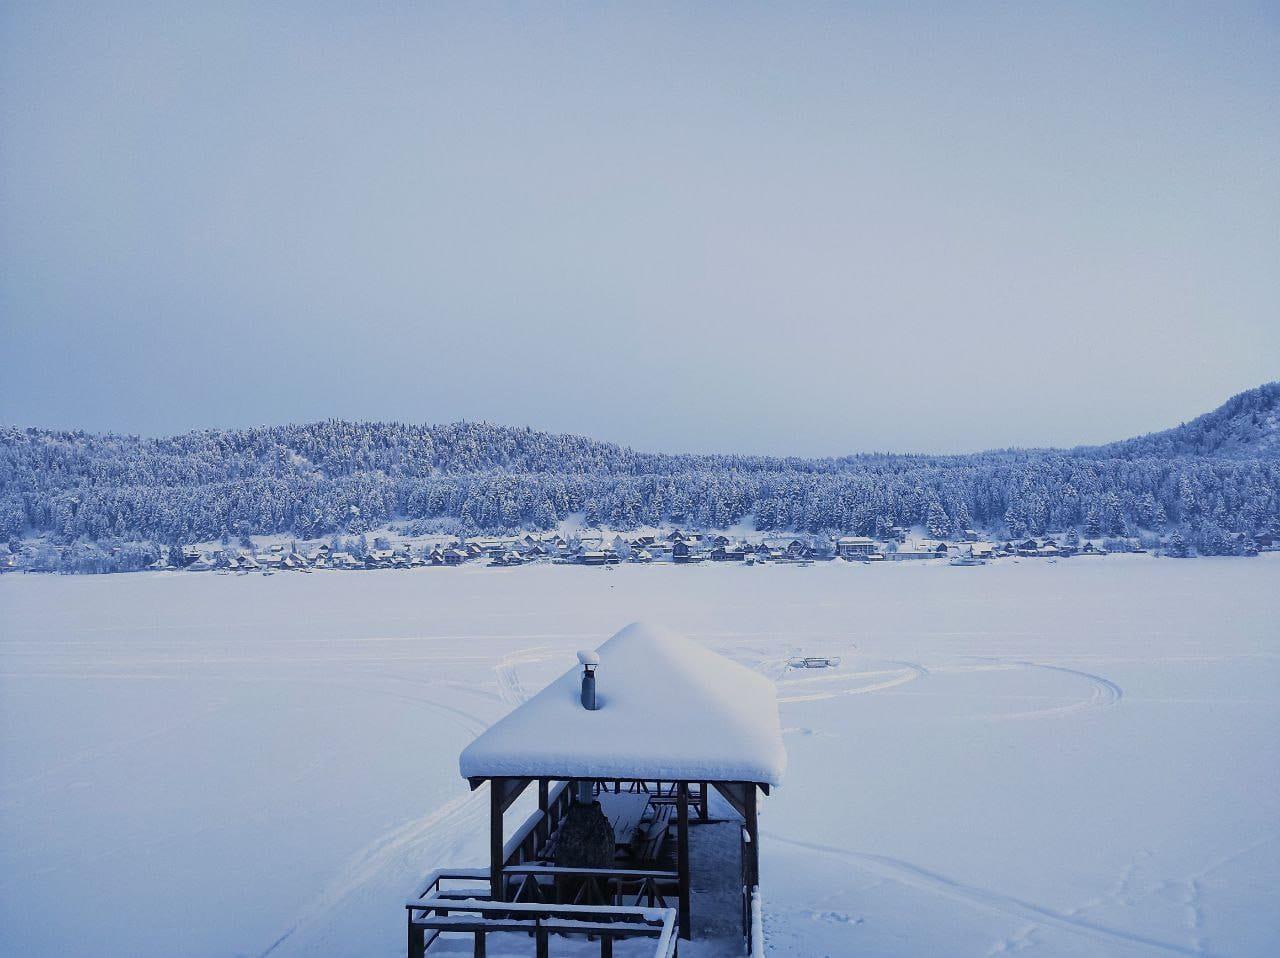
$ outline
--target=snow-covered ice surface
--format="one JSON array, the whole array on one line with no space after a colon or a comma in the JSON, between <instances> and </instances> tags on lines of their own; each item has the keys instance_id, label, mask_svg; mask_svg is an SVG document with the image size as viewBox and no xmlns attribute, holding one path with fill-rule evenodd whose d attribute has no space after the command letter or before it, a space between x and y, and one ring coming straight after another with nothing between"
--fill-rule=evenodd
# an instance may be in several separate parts
<instances>
[{"instance_id":1,"label":"snow-covered ice surface","mask_svg":"<svg viewBox=\"0 0 1280 958\"><path fill-rule=\"evenodd\" d=\"M241 577L168 573L104 577L0 577L0 955L391 956L403 953L403 900L426 870L484 862L486 794L469 792L457 772L457 754L478 732L574 663L574 654L637 618L662 622L778 680L789 765L784 785L762 802L762 869L772 955L1276 955L1280 940L1280 558L1171 561L1140 556L995 564L966 570L931 564L484 569L476 568ZM841 655L839 670L785 671L788 656Z\"/></svg>"}]
</instances>

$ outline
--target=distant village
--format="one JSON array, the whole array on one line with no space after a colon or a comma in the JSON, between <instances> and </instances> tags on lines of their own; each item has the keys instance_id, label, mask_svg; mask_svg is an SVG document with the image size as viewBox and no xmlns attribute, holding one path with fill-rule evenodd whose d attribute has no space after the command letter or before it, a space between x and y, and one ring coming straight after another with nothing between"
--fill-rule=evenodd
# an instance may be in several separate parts
<instances>
[{"instance_id":1,"label":"distant village","mask_svg":"<svg viewBox=\"0 0 1280 958\"><path fill-rule=\"evenodd\" d=\"M194 572L249 573L300 572L460 566L470 564L504 567L546 564L610 567L625 563L669 563L678 565L703 563L792 564L839 561L866 563L916 561L946 562L958 566L980 565L1000 558L1053 559L1150 552L1184 558L1189 553L1178 537L1154 543L1121 538L1083 539L1075 532L1012 541L992 541L969 529L958 539L911 538L905 530L894 530L893 538L879 539L864 536L758 535L740 537L675 529L668 532L648 534L526 534L518 536L461 538L444 542L394 542L386 536L337 538L322 544L275 543L261 548L251 545L205 549L195 546L170 549L146 568L154 570L183 569ZM1241 538L1237 555L1253 555L1278 548L1274 536L1260 535Z\"/></svg>"}]
</instances>

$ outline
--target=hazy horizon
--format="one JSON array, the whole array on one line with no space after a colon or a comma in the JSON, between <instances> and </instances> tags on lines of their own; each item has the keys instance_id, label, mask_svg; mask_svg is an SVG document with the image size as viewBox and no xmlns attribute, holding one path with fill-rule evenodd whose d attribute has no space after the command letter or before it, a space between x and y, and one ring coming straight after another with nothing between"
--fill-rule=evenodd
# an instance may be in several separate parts
<instances>
[{"instance_id":1,"label":"hazy horizon","mask_svg":"<svg viewBox=\"0 0 1280 958\"><path fill-rule=\"evenodd\" d=\"M305 425L330 419L355 422L380 422L406 425L437 426L463 422L491 424L519 429L528 428L538 432L575 435L592 440L631 448L639 452L697 455L732 454L774 456L778 458L835 458L858 455L960 455L1016 449L1024 450L1069 449L1084 446L1102 445L1176 428L1218 408L1220 403L1211 408L1173 423L1094 443L1077 443L1069 445L1044 445L1004 446L946 452L923 449L910 450L864 449L824 453L799 454L782 451L774 453L745 453L740 449L693 449L644 448L607 437L545 429L526 423L485 420L413 421L393 418L381 420L358 420L340 416L276 423L252 423L239 426L197 426L174 433L148 433L113 430L85 430L78 427L44 426L34 424L2 423L20 428L41 428L53 431L80 431L123 436L139 436L145 439L162 439L209 430L243 430L278 426ZM1237 395L1250 390L1242 390L1223 399L1223 403Z\"/></svg>"},{"instance_id":2,"label":"hazy horizon","mask_svg":"<svg viewBox=\"0 0 1280 958\"><path fill-rule=\"evenodd\" d=\"M1280 16L1272 5L866 8L522 9L443 5L352 10L339 5L7 4L0 10L0 315L5 371L0 423L152 436L333 418L414 422L486 421L582 435L649 451L828 456L877 451L935 453L1098 444L1173 427L1280 372Z\"/></svg>"}]
</instances>

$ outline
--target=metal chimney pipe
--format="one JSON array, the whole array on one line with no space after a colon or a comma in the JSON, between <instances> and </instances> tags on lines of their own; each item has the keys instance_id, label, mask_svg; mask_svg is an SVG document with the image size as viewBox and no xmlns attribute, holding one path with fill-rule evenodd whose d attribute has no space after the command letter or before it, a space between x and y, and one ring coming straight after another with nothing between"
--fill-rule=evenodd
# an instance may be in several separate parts
<instances>
[{"instance_id":1,"label":"metal chimney pipe","mask_svg":"<svg viewBox=\"0 0 1280 958\"><path fill-rule=\"evenodd\" d=\"M599 664L599 655L593 651L584 650L577 653L578 660L583 666L580 700L584 708L588 710L598 710L600 706L597 700L595 671Z\"/></svg>"}]
</instances>

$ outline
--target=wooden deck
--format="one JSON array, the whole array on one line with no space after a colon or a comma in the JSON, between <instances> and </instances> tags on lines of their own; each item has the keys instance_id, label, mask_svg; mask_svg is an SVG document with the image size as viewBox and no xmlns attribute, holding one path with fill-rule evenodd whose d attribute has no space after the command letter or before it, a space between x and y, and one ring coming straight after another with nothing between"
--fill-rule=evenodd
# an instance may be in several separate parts
<instances>
[{"instance_id":1,"label":"wooden deck","mask_svg":"<svg viewBox=\"0 0 1280 958\"><path fill-rule=\"evenodd\" d=\"M618 855L608 867L570 868L555 864L556 835L571 802L566 783L550 783L538 781L538 809L508 839L498 827L490 830L494 867L434 873L407 904L410 958L455 951L457 935L472 936L472 955L495 957L525 940L523 954L528 955L531 936L537 958L558 954L671 958L677 950L689 958L725 958L744 955L759 936L752 934L750 898L743 892L754 887L754 786L696 783L596 782L597 798L614 832ZM503 811L524 788L496 781L490 798L499 828Z\"/></svg>"}]
</instances>

